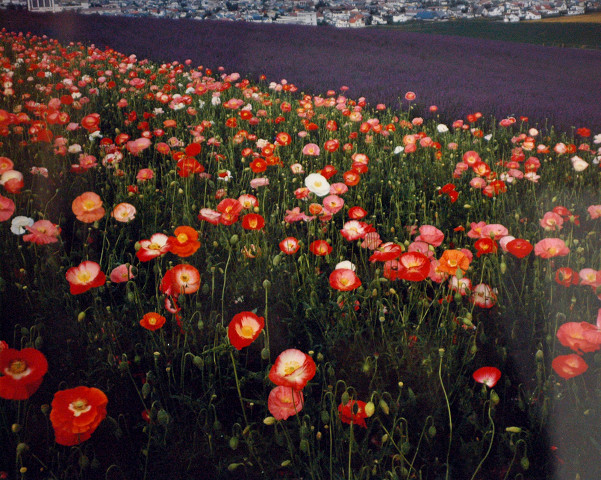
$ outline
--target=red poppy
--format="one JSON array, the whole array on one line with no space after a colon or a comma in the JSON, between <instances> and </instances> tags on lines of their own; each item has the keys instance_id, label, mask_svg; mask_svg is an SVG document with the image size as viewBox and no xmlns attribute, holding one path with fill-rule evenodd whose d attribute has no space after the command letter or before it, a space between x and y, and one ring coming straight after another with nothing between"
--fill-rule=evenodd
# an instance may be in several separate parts
<instances>
[{"instance_id":1,"label":"red poppy","mask_svg":"<svg viewBox=\"0 0 601 480\"><path fill-rule=\"evenodd\" d=\"M348 214L349 218L355 220L359 220L363 218L367 215L367 213L362 207L358 206L353 206L355 207L350 208L348 212Z\"/></svg>"},{"instance_id":2,"label":"red poppy","mask_svg":"<svg viewBox=\"0 0 601 480\"><path fill-rule=\"evenodd\" d=\"M556 270L555 281L559 284L565 286L563 287L568 287L572 285L578 285L579 281L579 277L575 271L568 267L563 267Z\"/></svg>"},{"instance_id":3,"label":"red poppy","mask_svg":"<svg viewBox=\"0 0 601 480\"><path fill-rule=\"evenodd\" d=\"M420 281L424 280L428 277L430 270L430 261L427 256L419 252L407 252L402 254L398 257L398 261L397 278L398 278L410 281Z\"/></svg>"},{"instance_id":4,"label":"red poppy","mask_svg":"<svg viewBox=\"0 0 601 480\"><path fill-rule=\"evenodd\" d=\"M20 350L6 348L0 350L0 370L3 374L0 378L0 398L12 400L25 400L35 393L41 384L44 376L48 368L48 364L44 355L39 351L33 348L27 348Z\"/></svg>"},{"instance_id":5,"label":"red poppy","mask_svg":"<svg viewBox=\"0 0 601 480\"><path fill-rule=\"evenodd\" d=\"M476 255L479 257L483 254L496 253L497 251L497 246L496 242L492 239L488 237L484 237L477 240L474 245L477 251Z\"/></svg>"},{"instance_id":6,"label":"red poppy","mask_svg":"<svg viewBox=\"0 0 601 480\"><path fill-rule=\"evenodd\" d=\"M200 273L196 268L188 264L180 264L166 271L161 282L160 287L161 292L167 295L172 295L176 297L180 294L188 294L195 293L200 287Z\"/></svg>"},{"instance_id":7,"label":"red poppy","mask_svg":"<svg viewBox=\"0 0 601 480\"><path fill-rule=\"evenodd\" d=\"M372 255L370 256L369 261L373 263L374 262L379 261L386 262L398 258L402 252L402 247L394 242L387 242L380 245Z\"/></svg>"},{"instance_id":8,"label":"red poppy","mask_svg":"<svg viewBox=\"0 0 601 480\"><path fill-rule=\"evenodd\" d=\"M351 424L355 424L360 426L364 428L368 428L367 427L365 420L368 416L365 410L366 404L365 402L357 400L349 400L346 404L342 404L342 403L338 406L338 410L340 418L343 423Z\"/></svg>"},{"instance_id":9,"label":"red poppy","mask_svg":"<svg viewBox=\"0 0 601 480\"><path fill-rule=\"evenodd\" d=\"M339 171L332 165L326 165L320 172L321 175L327 179L329 179L337 173Z\"/></svg>"},{"instance_id":10,"label":"red poppy","mask_svg":"<svg viewBox=\"0 0 601 480\"><path fill-rule=\"evenodd\" d=\"M257 158L251 162L249 166L254 173L260 173L265 171L267 167L267 163L261 158Z\"/></svg>"},{"instance_id":11,"label":"red poppy","mask_svg":"<svg viewBox=\"0 0 601 480\"><path fill-rule=\"evenodd\" d=\"M473 373L473 377L476 382L483 384L490 388L493 388L501 377L501 372L498 368L494 367L486 366L488 367L482 367L478 369Z\"/></svg>"},{"instance_id":12,"label":"red poppy","mask_svg":"<svg viewBox=\"0 0 601 480\"><path fill-rule=\"evenodd\" d=\"M360 287L362 283L355 273L349 269L338 268L340 269L336 269L330 274L329 279L330 286L335 289L341 291L350 291Z\"/></svg>"},{"instance_id":13,"label":"red poppy","mask_svg":"<svg viewBox=\"0 0 601 480\"><path fill-rule=\"evenodd\" d=\"M169 238L167 242L168 250L172 253L181 257L187 257L193 255L200 247L200 243L198 240L198 234L196 230L188 226L180 226L175 229L175 236Z\"/></svg>"},{"instance_id":14,"label":"red poppy","mask_svg":"<svg viewBox=\"0 0 601 480\"><path fill-rule=\"evenodd\" d=\"M53 399L50 417L55 433L55 442L61 445L68 446L77 445L89 439L92 434L107 415L106 408L108 400L105 394L99 389L80 386L75 388L56 392Z\"/></svg>"},{"instance_id":15,"label":"red poppy","mask_svg":"<svg viewBox=\"0 0 601 480\"><path fill-rule=\"evenodd\" d=\"M351 170L352 171L348 171L343 174L344 183L348 186L355 186L359 183L360 179L360 174L356 172Z\"/></svg>"},{"instance_id":16,"label":"red poppy","mask_svg":"<svg viewBox=\"0 0 601 480\"><path fill-rule=\"evenodd\" d=\"M569 379L582 374L588 369L588 366L584 360L577 354L570 354L568 355L561 355L553 359L552 363L552 367L559 376L565 379Z\"/></svg>"},{"instance_id":17,"label":"red poppy","mask_svg":"<svg viewBox=\"0 0 601 480\"><path fill-rule=\"evenodd\" d=\"M288 255L296 253L300 247L299 243L297 239L293 237L287 237L279 243L280 250Z\"/></svg>"},{"instance_id":18,"label":"red poppy","mask_svg":"<svg viewBox=\"0 0 601 480\"><path fill-rule=\"evenodd\" d=\"M204 166L200 164L197 160L192 157L184 156L183 158L179 159L177 163L178 175L183 178L186 178L195 173L203 173L205 170Z\"/></svg>"},{"instance_id":19,"label":"red poppy","mask_svg":"<svg viewBox=\"0 0 601 480\"><path fill-rule=\"evenodd\" d=\"M136 252L137 258L142 262L147 262L168 252L170 247L169 242L169 237L161 233L156 233L151 236L150 239L143 239L138 242L140 248Z\"/></svg>"},{"instance_id":20,"label":"red poppy","mask_svg":"<svg viewBox=\"0 0 601 480\"><path fill-rule=\"evenodd\" d=\"M313 378L316 372L316 366L314 361L310 356L299 350L295 349L289 349L280 353L270 371L269 378L274 384L286 387L290 387L298 391L303 389L308 382Z\"/></svg>"},{"instance_id":21,"label":"red poppy","mask_svg":"<svg viewBox=\"0 0 601 480\"><path fill-rule=\"evenodd\" d=\"M140 325L150 331L154 331L162 327L166 323L166 318L155 312L146 313L140 321Z\"/></svg>"},{"instance_id":22,"label":"red poppy","mask_svg":"<svg viewBox=\"0 0 601 480\"><path fill-rule=\"evenodd\" d=\"M286 146L288 145L292 142L292 138L289 133L283 132L281 132L277 134L276 139L276 143L282 146Z\"/></svg>"},{"instance_id":23,"label":"red poppy","mask_svg":"<svg viewBox=\"0 0 601 480\"><path fill-rule=\"evenodd\" d=\"M517 238L507 243L506 247L507 251L518 258L523 258L529 255L533 249L533 246L526 240Z\"/></svg>"},{"instance_id":24,"label":"red poppy","mask_svg":"<svg viewBox=\"0 0 601 480\"><path fill-rule=\"evenodd\" d=\"M317 240L310 243L309 249L312 253L318 256L326 256L332 252L332 248L329 243L324 240Z\"/></svg>"},{"instance_id":25,"label":"red poppy","mask_svg":"<svg viewBox=\"0 0 601 480\"><path fill-rule=\"evenodd\" d=\"M65 276L70 285L70 293L74 295L83 293L89 290L89 289L99 287L105 284L106 278L105 274L100 269L100 265L92 261L84 261L79 266L68 269Z\"/></svg>"},{"instance_id":26,"label":"red poppy","mask_svg":"<svg viewBox=\"0 0 601 480\"><path fill-rule=\"evenodd\" d=\"M238 350L250 345L260 334L264 327L264 317L260 317L252 312L246 311L235 315L228 326L228 337L232 345Z\"/></svg>"},{"instance_id":27,"label":"red poppy","mask_svg":"<svg viewBox=\"0 0 601 480\"><path fill-rule=\"evenodd\" d=\"M262 229L265 225L265 221L263 217L258 214L251 213L245 215L242 219L242 227L247 230L258 230Z\"/></svg>"},{"instance_id":28,"label":"red poppy","mask_svg":"<svg viewBox=\"0 0 601 480\"><path fill-rule=\"evenodd\" d=\"M591 342L591 337L587 338L586 334L589 331L594 331L598 330L595 326L587 322L566 322L559 327L556 334L558 339L562 345L568 347L577 353L592 352L599 350L601 348L601 344L593 337Z\"/></svg>"}]
</instances>

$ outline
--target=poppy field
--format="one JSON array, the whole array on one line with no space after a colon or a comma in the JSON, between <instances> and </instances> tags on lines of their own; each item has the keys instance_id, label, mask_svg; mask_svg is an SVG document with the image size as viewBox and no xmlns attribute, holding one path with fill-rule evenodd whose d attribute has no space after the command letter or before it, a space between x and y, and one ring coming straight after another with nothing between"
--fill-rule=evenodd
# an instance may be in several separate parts
<instances>
[{"instance_id":1,"label":"poppy field","mask_svg":"<svg viewBox=\"0 0 601 480\"><path fill-rule=\"evenodd\" d=\"M447 122L435 104L416 109L421 92L405 91L399 108L351 97L346 86L335 86L320 95L307 94L290 82L196 65L191 61L159 63L105 48L3 30L0 34L2 93L0 120L0 440L0 478L88 479L213 478L367 479L452 479L595 478L599 477L601 333L601 196L600 183L601 133L584 124L570 130L540 129L526 117L487 118L478 111Z\"/></svg>"}]
</instances>

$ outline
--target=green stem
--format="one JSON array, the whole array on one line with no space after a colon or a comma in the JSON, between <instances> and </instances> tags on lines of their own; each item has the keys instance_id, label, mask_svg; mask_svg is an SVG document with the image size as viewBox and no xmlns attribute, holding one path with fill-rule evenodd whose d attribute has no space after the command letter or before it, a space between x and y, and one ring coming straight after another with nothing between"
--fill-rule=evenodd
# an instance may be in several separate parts
<instances>
[{"instance_id":1,"label":"green stem","mask_svg":"<svg viewBox=\"0 0 601 480\"><path fill-rule=\"evenodd\" d=\"M449 460L451 448L452 438L452 428L453 430L452 418L449 401L444 385L442 377L442 363L444 352L444 348L439 350L440 357L440 361L439 365L438 374L442 390L444 395L448 413L449 421L449 442L447 451L446 462L446 470L445 479L448 480L449 476Z\"/></svg>"},{"instance_id":2,"label":"green stem","mask_svg":"<svg viewBox=\"0 0 601 480\"><path fill-rule=\"evenodd\" d=\"M237 390L243 415L245 423L245 426L249 427L248 426L248 422L244 407L244 405L242 397L240 388L240 384L237 372L235 360L233 354L233 353L230 349L230 357L232 362L234 373L236 385Z\"/></svg>"},{"instance_id":3,"label":"green stem","mask_svg":"<svg viewBox=\"0 0 601 480\"><path fill-rule=\"evenodd\" d=\"M480 462L470 480L473 480L490 453L493 444L495 432L495 427L494 422L491 416L491 404L489 400L488 411L488 417L492 425L491 430L491 438L489 446L485 455Z\"/></svg>"}]
</instances>

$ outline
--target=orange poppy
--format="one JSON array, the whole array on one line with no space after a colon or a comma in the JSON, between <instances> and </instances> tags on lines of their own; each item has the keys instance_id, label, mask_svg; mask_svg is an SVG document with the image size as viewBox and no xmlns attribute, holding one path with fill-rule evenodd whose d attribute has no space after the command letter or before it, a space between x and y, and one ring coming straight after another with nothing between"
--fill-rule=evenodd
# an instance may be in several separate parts
<instances>
[{"instance_id":1,"label":"orange poppy","mask_svg":"<svg viewBox=\"0 0 601 480\"><path fill-rule=\"evenodd\" d=\"M92 223L100 219L104 216L105 212L104 208L102 206L102 200L95 192L86 192L75 198L72 203L72 210L77 219L85 223Z\"/></svg>"},{"instance_id":2,"label":"orange poppy","mask_svg":"<svg viewBox=\"0 0 601 480\"><path fill-rule=\"evenodd\" d=\"M469 267L470 261L468 257L460 250L445 250L439 260L439 264L437 268L440 272L445 272L451 275L456 275L457 269L459 269L463 272L467 271Z\"/></svg>"},{"instance_id":3,"label":"orange poppy","mask_svg":"<svg viewBox=\"0 0 601 480\"><path fill-rule=\"evenodd\" d=\"M140 325L150 331L154 331L160 328L164 325L166 321L165 317L155 312L146 313L140 321Z\"/></svg>"},{"instance_id":4,"label":"orange poppy","mask_svg":"<svg viewBox=\"0 0 601 480\"><path fill-rule=\"evenodd\" d=\"M200 243L198 240L198 234L196 230L188 226L180 226L175 229L175 236L169 237L168 242L169 251L180 257L187 257L193 255L200 247Z\"/></svg>"}]
</instances>

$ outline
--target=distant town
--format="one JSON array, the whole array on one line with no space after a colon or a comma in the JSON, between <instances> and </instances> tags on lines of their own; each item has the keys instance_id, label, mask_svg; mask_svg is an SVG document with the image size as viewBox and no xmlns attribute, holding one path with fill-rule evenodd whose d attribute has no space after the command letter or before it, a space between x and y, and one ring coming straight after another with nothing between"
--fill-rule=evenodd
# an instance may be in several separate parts
<instances>
[{"instance_id":1,"label":"distant town","mask_svg":"<svg viewBox=\"0 0 601 480\"><path fill-rule=\"evenodd\" d=\"M360 28L369 26L402 24L411 21L431 22L481 18L507 22L516 22L568 15L573 16L601 10L601 0L551 0L539 1L521 0L366 0L353 2L346 0L229 0L225 2L214 0L96 0L92 1L56 0L0 0L0 8L11 9L26 9L32 11L74 11L83 14L134 16L148 16L164 18L183 18L197 20L213 20L312 25L329 25L342 28Z\"/></svg>"}]
</instances>

